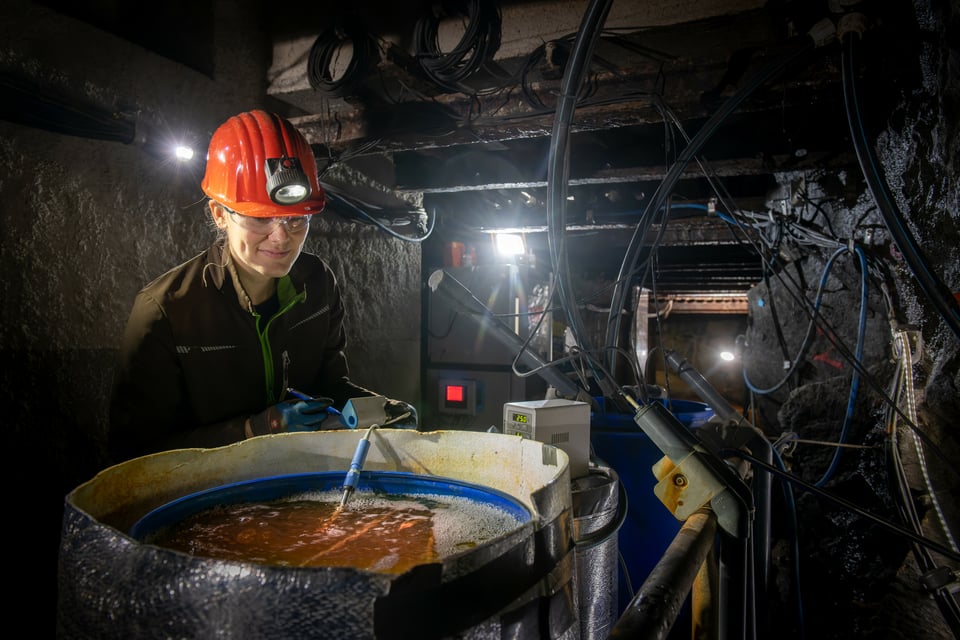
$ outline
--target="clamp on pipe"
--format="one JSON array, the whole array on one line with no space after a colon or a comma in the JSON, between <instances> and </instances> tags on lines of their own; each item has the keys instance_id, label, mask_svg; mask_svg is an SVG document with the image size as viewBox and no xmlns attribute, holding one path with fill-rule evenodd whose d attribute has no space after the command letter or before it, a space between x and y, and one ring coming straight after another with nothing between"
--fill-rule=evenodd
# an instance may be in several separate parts
<instances>
[{"instance_id":1,"label":"clamp on pipe","mask_svg":"<svg viewBox=\"0 0 960 640\"><path fill-rule=\"evenodd\" d=\"M725 462L705 447L695 435L659 402L643 406L625 394L628 402L637 410L633 420L666 456L652 467L658 480L653 492L678 520L684 521L709 503L717 517L719 526L727 533L735 537L746 537L751 529L754 510L753 496L739 475Z\"/></svg>"}]
</instances>

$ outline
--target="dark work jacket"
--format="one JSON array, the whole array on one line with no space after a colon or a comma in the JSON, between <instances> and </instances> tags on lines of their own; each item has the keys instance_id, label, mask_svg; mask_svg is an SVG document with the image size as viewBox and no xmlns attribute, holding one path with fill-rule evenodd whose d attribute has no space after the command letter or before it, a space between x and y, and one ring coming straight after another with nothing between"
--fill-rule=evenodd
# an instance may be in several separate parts
<instances>
[{"instance_id":1,"label":"dark work jacket","mask_svg":"<svg viewBox=\"0 0 960 640\"><path fill-rule=\"evenodd\" d=\"M245 419L284 399L287 386L311 395L330 397L339 409L351 398L374 394L351 382L348 377L341 293L334 273L320 257L302 252L288 274L277 282L280 310L270 319L260 316L241 286L228 250L220 240L207 251L153 280L137 294L124 332L115 375L110 414L109 448L113 462L172 448L221 446L244 439Z\"/></svg>"}]
</instances>

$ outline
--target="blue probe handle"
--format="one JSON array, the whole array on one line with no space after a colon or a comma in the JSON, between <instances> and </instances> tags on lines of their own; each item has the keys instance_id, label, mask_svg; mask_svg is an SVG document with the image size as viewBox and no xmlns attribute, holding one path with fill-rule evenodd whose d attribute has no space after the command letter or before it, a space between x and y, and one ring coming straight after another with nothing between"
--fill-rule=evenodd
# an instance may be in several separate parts
<instances>
[{"instance_id":1,"label":"blue probe handle","mask_svg":"<svg viewBox=\"0 0 960 640\"><path fill-rule=\"evenodd\" d=\"M343 489L351 488L351 490L356 489L359 482L360 472L365 460L370 444L369 439L361 438L356 449L344 482Z\"/></svg>"}]
</instances>

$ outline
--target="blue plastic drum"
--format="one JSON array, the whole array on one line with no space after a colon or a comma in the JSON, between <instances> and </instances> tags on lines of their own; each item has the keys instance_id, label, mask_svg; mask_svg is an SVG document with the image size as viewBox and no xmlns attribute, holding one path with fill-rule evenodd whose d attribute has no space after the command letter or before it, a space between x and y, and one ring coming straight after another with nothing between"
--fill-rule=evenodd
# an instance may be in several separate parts
<instances>
[{"instance_id":1,"label":"blue plastic drum","mask_svg":"<svg viewBox=\"0 0 960 640\"><path fill-rule=\"evenodd\" d=\"M626 576L621 573L619 589L621 613L629 605L631 597L630 590L637 591L660 559L680 529L681 524L653 493L657 482L651 469L664 455L634 421L634 413L599 412L591 415L591 445L596 456L616 471L627 494L628 513L619 531L619 547L626 569ZM674 400L669 403L660 400L687 428L696 429L704 425L715 413L706 403L684 400ZM674 626L682 629L683 623Z\"/></svg>"},{"instance_id":2,"label":"blue plastic drum","mask_svg":"<svg viewBox=\"0 0 960 640\"><path fill-rule=\"evenodd\" d=\"M243 503L272 502L300 494L341 490L344 479L344 472L322 472L316 473L283 475L224 485L185 496L149 512L131 527L130 535L143 542L160 531L189 517L215 507ZM509 514L519 525L530 521L531 515L527 507L513 497L489 487L484 487L452 479L401 472L371 471L362 473L357 492L368 490L380 495L399 496L418 496L431 495L462 498L473 504L486 505Z\"/></svg>"}]
</instances>

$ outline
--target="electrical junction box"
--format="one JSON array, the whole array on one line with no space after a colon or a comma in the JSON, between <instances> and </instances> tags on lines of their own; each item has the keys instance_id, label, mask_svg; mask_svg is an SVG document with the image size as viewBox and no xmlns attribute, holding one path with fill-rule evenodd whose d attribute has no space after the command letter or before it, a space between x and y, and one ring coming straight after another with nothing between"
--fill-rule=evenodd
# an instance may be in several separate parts
<instances>
[{"instance_id":1,"label":"electrical junction box","mask_svg":"<svg viewBox=\"0 0 960 640\"><path fill-rule=\"evenodd\" d=\"M504 404L503 415L503 434L517 435L555 446L568 454L571 479L587 475L589 471L588 467L590 446L590 407L588 403L562 399L551 399L532 401L510 402Z\"/></svg>"}]
</instances>

